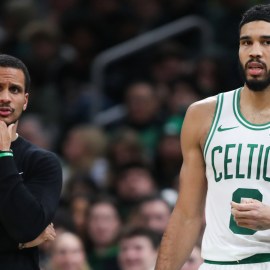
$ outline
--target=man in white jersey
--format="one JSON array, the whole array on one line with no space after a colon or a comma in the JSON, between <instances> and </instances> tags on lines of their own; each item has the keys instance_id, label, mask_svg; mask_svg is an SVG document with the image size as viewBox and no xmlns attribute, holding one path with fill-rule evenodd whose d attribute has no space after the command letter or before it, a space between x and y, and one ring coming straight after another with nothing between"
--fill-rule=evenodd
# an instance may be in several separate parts
<instances>
[{"instance_id":1,"label":"man in white jersey","mask_svg":"<svg viewBox=\"0 0 270 270\"><path fill-rule=\"evenodd\" d=\"M238 270L263 270L270 269L270 5L257 5L247 11L243 16L240 26L240 34L239 57L245 81L244 87L196 102L188 109L182 130L181 143L184 159L180 174L180 194L163 237L155 270L179 270L187 259L198 238L205 212L206 224L202 245L202 255L204 261L199 270L229 269Z\"/></svg>"}]
</instances>

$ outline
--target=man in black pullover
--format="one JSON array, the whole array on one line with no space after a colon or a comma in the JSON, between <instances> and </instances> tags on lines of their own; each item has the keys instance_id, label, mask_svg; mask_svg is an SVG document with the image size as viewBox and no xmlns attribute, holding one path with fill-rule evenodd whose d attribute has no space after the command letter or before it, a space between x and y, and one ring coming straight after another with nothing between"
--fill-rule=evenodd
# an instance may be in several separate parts
<instances>
[{"instance_id":1,"label":"man in black pullover","mask_svg":"<svg viewBox=\"0 0 270 270\"><path fill-rule=\"evenodd\" d=\"M48 239L53 240L55 235L52 225L50 225L57 207L60 195L62 182L62 173L60 164L56 156L52 153L39 148L35 146L21 137L16 133L17 125L22 112L26 109L28 101L30 81L30 77L27 69L23 63L18 59L8 55L0 54L0 270L30 270L39 269L39 257L37 245Z\"/></svg>"}]
</instances>

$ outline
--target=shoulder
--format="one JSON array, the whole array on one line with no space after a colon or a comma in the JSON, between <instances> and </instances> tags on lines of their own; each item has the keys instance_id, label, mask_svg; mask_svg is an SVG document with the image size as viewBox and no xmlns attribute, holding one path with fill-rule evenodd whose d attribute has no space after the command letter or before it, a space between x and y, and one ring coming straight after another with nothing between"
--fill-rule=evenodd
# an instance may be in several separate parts
<instances>
[{"instance_id":1,"label":"shoulder","mask_svg":"<svg viewBox=\"0 0 270 270\"><path fill-rule=\"evenodd\" d=\"M38 147L34 145L29 149L26 165L27 166L29 170L38 175L49 176L47 177L52 176L56 179L53 180L61 182L62 176L62 166L60 160L56 154L52 152Z\"/></svg>"},{"instance_id":2,"label":"shoulder","mask_svg":"<svg viewBox=\"0 0 270 270\"><path fill-rule=\"evenodd\" d=\"M195 140L202 146L206 138L214 117L217 103L217 96L213 96L196 102L190 105L187 111L184 122L183 129L183 136L185 136Z\"/></svg>"},{"instance_id":3,"label":"shoulder","mask_svg":"<svg viewBox=\"0 0 270 270\"><path fill-rule=\"evenodd\" d=\"M196 102L190 105L188 109L185 117L185 121L188 122L197 123L195 122L200 123L200 126L207 125L208 122L212 122L215 113L217 102L217 96L213 96Z\"/></svg>"},{"instance_id":4,"label":"shoulder","mask_svg":"<svg viewBox=\"0 0 270 270\"><path fill-rule=\"evenodd\" d=\"M60 165L60 160L56 154L50 151L41 148L35 145L21 137L19 137L17 142L15 144L14 151L17 156L19 155L22 158L26 160L32 164L34 163L38 163L42 161L46 161L50 163L59 163Z\"/></svg>"},{"instance_id":5,"label":"shoulder","mask_svg":"<svg viewBox=\"0 0 270 270\"><path fill-rule=\"evenodd\" d=\"M204 115L208 115L210 114L214 115L215 110L217 102L217 96L212 96L196 102L190 105L187 111L187 114L198 115L200 118L204 116Z\"/></svg>"},{"instance_id":6,"label":"shoulder","mask_svg":"<svg viewBox=\"0 0 270 270\"><path fill-rule=\"evenodd\" d=\"M55 166L60 167L60 160L56 154L50 151L40 148L36 146L33 146L29 151L30 157L33 162L45 165L46 163L47 165L48 166Z\"/></svg>"}]
</instances>

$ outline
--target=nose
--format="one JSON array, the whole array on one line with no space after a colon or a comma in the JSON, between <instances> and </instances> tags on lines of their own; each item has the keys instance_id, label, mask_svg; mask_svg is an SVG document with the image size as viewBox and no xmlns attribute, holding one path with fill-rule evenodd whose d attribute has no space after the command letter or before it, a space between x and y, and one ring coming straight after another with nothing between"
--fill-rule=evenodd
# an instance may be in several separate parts
<instances>
[{"instance_id":1,"label":"nose","mask_svg":"<svg viewBox=\"0 0 270 270\"><path fill-rule=\"evenodd\" d=\"M10 102L10 98L9 91L5 89L2 89L0 92L0 102L3 103L8 103Z\"/></svg>"},{"instance_id":2,"label":"nose","mask_svg":"<svg viewBox=\"0 0 270 270\"><path fill-rule=\"evenodd\" d=\"M251 49L249 55L249 56L253 58L258 58L262 57L262 50L261 46L259 42L254 42L252 46L251 45Z\"/></svg>"}]
</instances>

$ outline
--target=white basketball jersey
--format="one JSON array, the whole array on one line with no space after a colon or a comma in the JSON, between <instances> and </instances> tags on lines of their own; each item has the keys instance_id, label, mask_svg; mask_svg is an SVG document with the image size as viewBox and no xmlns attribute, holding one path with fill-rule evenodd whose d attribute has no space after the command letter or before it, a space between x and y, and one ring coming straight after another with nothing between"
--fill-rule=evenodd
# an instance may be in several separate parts
<instances>
[{"instance_id":1,"label":"white basketball jersey","mask_svg":"<svg viewBox=\"0 0 270 270\"><path fill-rule=\"evenodd\" d=\"M202 257L207 260L216 261L237 261L259 253L270 253L270 230L256 231L237 226L231 214L231 201L239 202L244 198L253 198L263 202L265 204L270 205L270 118L268 123L260 125L251 123L244 118L240 110L240 97L241 87L239 89L218 95L215 115L204 148L204 156L206 164L206 174L208 181L208 189L206 201L206 227L202 244Z\"/></svg>"}]
</instances>

